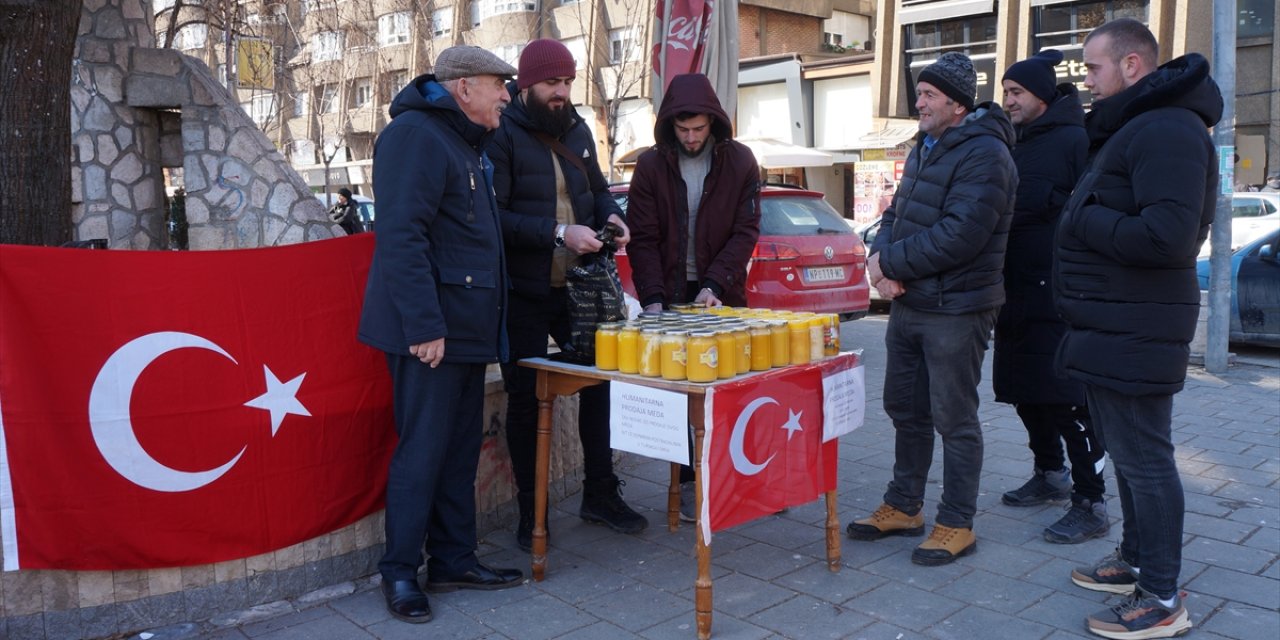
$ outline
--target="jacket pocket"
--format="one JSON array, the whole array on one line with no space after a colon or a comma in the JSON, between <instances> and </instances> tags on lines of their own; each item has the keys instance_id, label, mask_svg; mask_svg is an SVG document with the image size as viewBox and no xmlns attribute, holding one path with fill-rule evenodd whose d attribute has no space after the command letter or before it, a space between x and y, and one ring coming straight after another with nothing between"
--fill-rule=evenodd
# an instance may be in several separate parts
<instances>
[{"instance_id":1,"label":"jacket pocket","mask_svg":"<svg viewBox=\"0 0 1280 640\"><path fill-rule=\"evenodd\" d=\"M1069 293L1090 293L1105 292L1109 290L1109 281L1105 276L1076 274L1072 275L1064 274L1062 278L1064 289Z\"/></svg>"},{"instance_id":2,"label":"jacket pocket","mask_svg":"<svg viewBox=\"0 0 1280 640\"><path fill-rule=\"evenodd\" d=\"M438 294L448 333L448 338L456 340L494 340L496 345L498 320L498 293L496 288L498 277L496 272L488 268L450 267L441 266L439 270L440 284Z\"/></svg>"}]
</instances>

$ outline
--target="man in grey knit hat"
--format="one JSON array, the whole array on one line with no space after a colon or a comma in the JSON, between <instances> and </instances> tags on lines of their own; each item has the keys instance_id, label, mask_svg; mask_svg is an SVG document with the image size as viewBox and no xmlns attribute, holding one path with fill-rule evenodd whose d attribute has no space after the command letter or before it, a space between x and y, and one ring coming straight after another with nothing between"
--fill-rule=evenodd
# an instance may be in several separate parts
<instances>
[{"instance_id":1,"label":"man in grey knit hat","mask_svg":"<svg viewBox=\"0 0 1280 640\"><path fill-rule=\"evenodd\" d=\"M887 355L883 400L896 431L895 464L883 504L870 516L851 523L846 530L852 539L873 540L892 535L919 536L924 530L923 500L937 432L943 439L943 489L932 534L911 554L913 563L932 566L949 563L977 549L973 526L983 454L982 432L977 414L982 362L997 314L1005 296L1002 271L1018 178L1010 152L1014 136L1012 125L1000 107L991 102L975 105L976 74L969 58L949 51L920 72L916 86L920 130L892 204L883 213L881 229L870 250L868 269L871 284L893 304L885 338Z\"/></svg>"}]
</instances>

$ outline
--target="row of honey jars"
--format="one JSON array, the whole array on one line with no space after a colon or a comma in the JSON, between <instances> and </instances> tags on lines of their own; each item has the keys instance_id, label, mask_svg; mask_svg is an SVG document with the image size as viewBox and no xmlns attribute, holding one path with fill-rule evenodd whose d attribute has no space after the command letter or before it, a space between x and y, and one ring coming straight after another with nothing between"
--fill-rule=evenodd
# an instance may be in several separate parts
<instances>
[{"instance_id":1,"label":"row of honey jars","mask_svg":"<svg viewBox=\"0 0 1280 640\"><path fill-rule=\"evenodd\" d=\"M635 324L608 323L598 326L596 336L596 363L598 368L667 379L708 382L754 371L795 364L803 364L822 357L825 331L821 318L805 317L788 320L752 320L746 323L736 322L729 318L717 318L711 322L675 324L669 318Z\"/></svg>"}]
</instances>

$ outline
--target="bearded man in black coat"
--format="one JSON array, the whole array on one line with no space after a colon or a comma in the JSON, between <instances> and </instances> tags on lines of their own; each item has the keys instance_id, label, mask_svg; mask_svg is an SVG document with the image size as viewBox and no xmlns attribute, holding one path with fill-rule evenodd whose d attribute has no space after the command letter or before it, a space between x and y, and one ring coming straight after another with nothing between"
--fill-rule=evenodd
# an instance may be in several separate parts
<instances>
[{"instance_id":1,"label":"bearded man in black coat","mask_svg":"<svg viewBox=\"0 0 1280 640\"><path fill-rule=\"evenodd\" d=\"M1003 76L1004 106L1017 134L1012 156L1020 177L1004 267L1005 300L995 327L993 385L997 401L1013 404L1028 433L1028 443L1034 457L1034 474L1028 482L1002 496L1004 505L1023 507L1071 498L1070 508L1062 518L1045 529L1042 536L1050 543L1074 544L1105 535L1110 529L1103 496L1105 455L1094 434L1086 404L1083 383L1056 374L1053 355L1067 328L1054 307L1051 274L1054 232L1062 209L1087 162L1088 138L1084 126L1085 114L1074 84L1056 82L1054 67L1064 59L1061 50L1047 49L1010 67ZM1066 468L1063 441L1072 466Z\"/></svg>"},{"instance_id":2,"label":"bearded man in black coat","mask_svg":"<svg viewBox=\"0 0 1280 640\"><path fill-rule=\"evenodd\" d=\"M1119 19L1095 29L1084 41L1085 83L1097 100L1085 123L1091 146L1091 162L1064 208L1058 230L1054 275L1058 307L1070 327L1056 355L1059 368L1084 383L1096 433L1112 462L1123 518L1123 532L1118 550L1094 565L1073 570L1072 581L1085 588L1128 595L1122 603L1087 618L1089 631L1110 638L1161 638L1184 634L1192 625L1178 591L1185 501L1171 439L1172 396L1183 388L1200 301L1195 262L1215 213L1219 158L1207 130L1221 119L1224 103L1204 57L1193 52L1156 67L1158 46L1151 32L1137 20Z\"/></svg>"}]
</instances>

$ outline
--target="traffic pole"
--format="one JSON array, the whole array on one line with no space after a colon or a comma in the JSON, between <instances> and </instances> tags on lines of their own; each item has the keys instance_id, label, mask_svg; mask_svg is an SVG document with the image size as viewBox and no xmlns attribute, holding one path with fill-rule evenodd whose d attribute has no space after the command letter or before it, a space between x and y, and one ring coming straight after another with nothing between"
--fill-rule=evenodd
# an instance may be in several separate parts
<instances>
[{"instance_id":1,"label":"traffic pole","mask_svg":"<svg viewBox=\"0 0 1280 640\"><path fill-rule=\"evenodd\" d=\"M1214 0L1214 27L1212 75L1222 93L1224 105L1221 119L1214 129L1213 137L1218 153L1220 185L1216 196L1217 203L1210 238L1211 245L1207 337L1204 368L1210 373L1222 373L1228 369L1228 342L1230 322L1231 286L1230 282L1232 194L1234 190L1235 136L1234 100L1235 96L1236 33L1237 5L1236 0Z\"/></svg>"}]
</instances>

